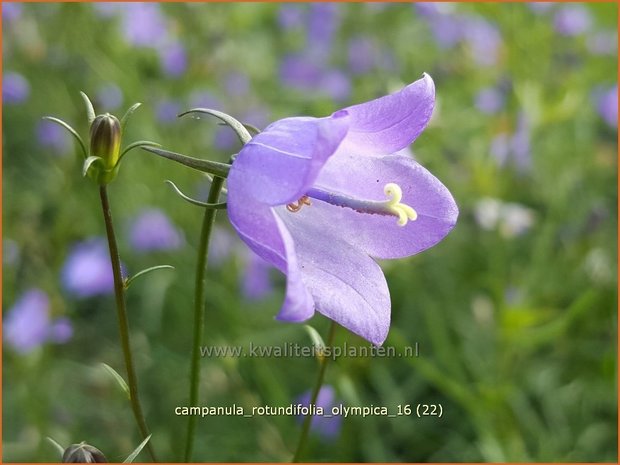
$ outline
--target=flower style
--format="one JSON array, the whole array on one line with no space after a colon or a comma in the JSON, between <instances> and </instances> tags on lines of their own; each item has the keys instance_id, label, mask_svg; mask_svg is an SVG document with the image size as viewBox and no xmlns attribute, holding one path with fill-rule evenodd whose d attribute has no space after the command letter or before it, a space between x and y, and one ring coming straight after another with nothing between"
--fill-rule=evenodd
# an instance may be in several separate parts
<instances>
[{"instance_id":1,"label":"flower style","mask_svg":"<svg viewBox=\"0 0 620 465\"><path fill-rule=\"evenodd\" d=\"M434 245L446 236L456 223L458 209L448 189L429 172L411 158L397 153L415 140L429 122L434 105L435 90L433 80L426 73L422 78L396 93L338 111L325 118L295 117L277 121L249 141L238 154L228 176L228 213L233 227L252 250L288 276L285 299L277 318L284 321L298 322L310 319L316 310L373 343L382 344L387 336L390 322L390 296L383 272L374 259L391 259L414 255Z\"/></svg>"}]
</instances>

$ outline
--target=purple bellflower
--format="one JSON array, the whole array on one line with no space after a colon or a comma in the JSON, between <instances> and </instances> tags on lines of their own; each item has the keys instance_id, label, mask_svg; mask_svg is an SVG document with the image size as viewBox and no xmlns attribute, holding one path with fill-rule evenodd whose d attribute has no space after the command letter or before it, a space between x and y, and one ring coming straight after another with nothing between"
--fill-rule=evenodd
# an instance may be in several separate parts
<instances>
[{"instance_id":1,"label":"purple bellflower","mask_svg":"<svg viewBox=\"0 0 620 465\"><path fill-rule=\"evenodd\" d=\"M183 234L175 227L167 216L159 209L149 208L151 209L144 209L133 221L130 228L130 243L135 250L142 252L162 250L172 250L180 248L184 242Z\"/></svg>"},{"instance_id":2,"label":"purple bellflower","mask_svg":"<svg viewBox=\"0 0 620 465\"><path fill-rule=\"evenodd\" d=\"M86 298L98 295L112 294L114 290L113 276L109 253L105 241L100 238L93 238L77 244L73 247L62 269L62 280L64 288L70 293L80 298Z\"/></svg>"},{"instance_id":3,"label":"purple bellflower","mask_svg":"<svg viewBox=\"0 0 620 465\"><path fill-rule=\"evenodd\" d=\"M295 117L276 121L252 139L241 149L232 166L228 178L228 212L231 223L241 238L252 250L287 276L285 300L277 318L284 321L299 322L309 319L316 310L373 343L382 344L387 336L390 323L390 296L383 272L374 259L392 259L414 255L440 242L455 225L459 211L449 190L429 172L411 158L397 153L412 143L428 124L434 107L435 89L432 79L426 75L396 93L338 111L325 118Z\"/></svg>"},{"instance_id":4,"label":"purple bellflower","mask_svg":"<svg viewBox=\"0 0 620 465\"><path fill-rule=\"evenodd\" d=\"M48 341L61 344L68 341L73 336L73 330L70 321L66 318L58 318L52 321L49 314L50 303L47 294L41 290L34 288L25 292L8 311L8 314L4 321L4 331L3 336L5 340L17 353L27 354Z\"/></svg>"},{"instance_id":5,"label":"purple bellflower","mask_svg":"<svg viewBox=\"0 0 620 465\"><path fill-rule=\"evenodd\" d=\"M335 391L333 387L329 385L323 385L319 391L315 406L319 408L323 409L323 416L315 415L312 420L310 430L326 440L335 440L338 436L340 432L342 423L342 416L338 415L332 416L332 408L338 405ZM304 406L309 406L311 395L310 390L299 397L298 402ZM303 417L298 417L299 421L303 420Z\"/></svg>"}]
</instances>

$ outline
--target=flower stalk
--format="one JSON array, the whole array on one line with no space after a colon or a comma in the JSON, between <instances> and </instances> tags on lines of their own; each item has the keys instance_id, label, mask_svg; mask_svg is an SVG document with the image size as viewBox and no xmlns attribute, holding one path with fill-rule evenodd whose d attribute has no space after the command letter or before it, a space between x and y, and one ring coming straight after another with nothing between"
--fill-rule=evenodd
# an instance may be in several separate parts
<instances>
[{"instance_id":1,"label":"flower stalk","mask_svg":"<svg viewBox=\"0 0 620 465\"><path fill-rule=\"evenodd\" d=\"M139 397L138 384L137 377L135 371L129 335L129 327L125 299L125 285L122 274L120 258L117 245L106 185L101 185L99 189L111 260L113 273L116 304L122 350L127 373L127 383L129 387L130 399L132 410L143 439L146 439L150 434L142 409ZM147 442L146 447L150 456L153 461L157 462L151 443Z\"/></svg>"},{"instance_id":2,"label":"flower stalk","mask_svg":"<svg viewBox=\"0 0 620 465\"><path fill-rule=\"evenodd\" d=\"M205 208L201 231L195 279L193 341L190 374L190 380L189 405L193 406L198 405L200 372L200 348L203 343L203 339L205 320L205 302L206 270L208 259L208 247L216 215L218 209ZM188 418L184 462L191 462L193 454L194 442L197 417L190 415ZM212 204L218 203L225 179L215 175L209 192L207 203Z\"/></svg>"},{"instance_id":3,"label":"flower stalk","mask_svg":"<svg viewBox=\"0 0 620 465\"><path fill-rule=\"evenodd\" d=\"M302 425L302 429L296 450L292 460L293 464L301 461L300 460L306 445L313 417L314 416L310 414L305 417ZM328 357L321 357L319 370L315 385L311 394L309 406L312 411L312 406L316 404L319 393L324 381L327 366L330 358ZM326 344L326 347L332 347L333 345L337 324L332 319Z\"/></svg>"}]
</instances>

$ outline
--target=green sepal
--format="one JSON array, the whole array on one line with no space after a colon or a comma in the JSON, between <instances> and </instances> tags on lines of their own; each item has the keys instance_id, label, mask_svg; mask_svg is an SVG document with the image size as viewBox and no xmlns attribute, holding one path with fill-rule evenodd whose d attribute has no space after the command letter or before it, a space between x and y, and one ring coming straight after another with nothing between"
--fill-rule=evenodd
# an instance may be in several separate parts
<instances>
[{"instance_id":1,"label":"green sepal","mask_svg":"<svg viewBox=\"0 0 620 465\"><path fill-rule=\"evenodd\" d=\"M93 166L93 164L97 163L101 165L100 170L103 170L105 166L105 162L104 161L101 157L95 156L90 156L84 160L82 171L82 175L85 177L91 174L89 172Z\"/></svg>"},{"instance_id":2,"label":"green sepal","mask_svg":"<svg viewBox=\"0 0 620 465\"><path fill-rule=\"evenodd\" d=\"M115 370L110 366L104 363L101 363L102 368L108 373L110 374L127 397L130 400L130 391L128 386L126 382L122 376Z\"/></svg>"},{"instance_id":3,"label":"green sepal","mask_svg":"<svg viewBox=\"0 0 620 465\"><path fill-rule=\"evenodd\" d=\"M121 153L117 162L118 165L121 161L124 155L135 148L148 146L155 147L161 147L161 145L157 143L150 141L142 140L144 141L137 141L132 143L125 148Z\"/></svg>"},{"instance_id":4,"label":"green sepal","mask_svg":"<svg viewBox=\"0 0 620 465\"><path fill-rule=\"evenodd\" d=\"M152 435L150 433L135 450L122 462L125 463L132 463L138 455L146 445L150 439Z\"/></svg>"},{"instance_id":5,"label":"green sepal","mask_svg":"<svg viewBox=\"0 0 620 465\"><path fill-rule=\"evenodd\" d=\"M310 337L311 340L316 349L316 354L319 356L324 353L326 345L319 333L316 330L316 329L309 325L302 325Z\"/></svg>"},{"instance_id":6,"label":"green sepal","mask_svg":"<svg viewBox=\"0 0 620 465\"><path fill-rule=\"evenodd\" d=\"M63 121L57 118L49 116L44 116L43 119L48 120L60 125L71 133L72 136L76 139L80 146L82 150L84 159L88 158L88 152L85 144L80 136L70 125Z\"/></svg>"},{"instance_id":7,"label":"green sepal","mask_svg":"<svg viewBox=\"0 0 620 465\"><path fill-rule=\"evenodd\" d=\"M82 91L80 91L80 93L84 101L86 108L87 113L87 117L89 125L90 126L96 117L96 114L93 106L91 101L87 95L87 94Z\"/></svg>"},{"instance_id":8,"label":"green sepal","mask_svg":"<svg viewBox=\"0 0 620 465\"><path fill-rule=\"evenodd\" d=\"M46 438L51 444L59 453L59 457L60 455L61 459L64 454L65 448L52 438L50 437L46 437Z\"/></svg>"},{"instance_id":9,"label":"green sepal","mask_svg":"<svg viewBox=\"0 0 620 465\"><path fill-rule=\"evenodd\" d=\"M244 125L232 116L214 109L202 108L194 108L178 115L181 117L190 114L197 113L206 114L214 116L222 121L235 131L241 142L245 144L250 141L252 137Z\"/></svg>"},{"instance_id":10,"label":"green sepal","mask_svg":"<svg viewBox=\"0 0 620 465\"><path fill-rule=\"evenodd\" d=\"M211 209L227 209L227 202L215 203L208 203L197 200L190 197L183 193L173 182L169 180L165 180L166 183L170 185L173 189L181 198L190 203L204 208Z\"/></svg>"},{"instance_id":11,"label":"green sepal","mask_svg":"<svg viewBox=\"0 0 620 465\"><path fill-rule=\"evenodd\" d=\"M223 163L191 157L174 152L156 148L143 146L142 149L158 156L172 160L199 171L210 173L219 177L226 178L230 170L230 165Z\"/></svg>"},{"instance_id":12,"label":"green sepal","mask_svg":"<svg viewBox=\"0 0 620 465\"><path fill-rule=\"evenodd\" d=\"M170 265L158 265L142 270L134 275L125 279L123 285L125 289L128 289L131 284L132 284L134 280L151 272L156 271L162 269L170 269L174 270L175 268Z\"/></svg>"},{"instance_id":13,"label":"green sepal","mask_svg":"<svg viewBox=\"0 0 620 465\"><path fill-rule=\"evenodd\" d=\"M136 103L130 107L121 119L120 124L121 122L121 128L123 133L125 132L125 128L128 120L131 115L141 106L141 103Z\"/></svg>"}]
</instances>

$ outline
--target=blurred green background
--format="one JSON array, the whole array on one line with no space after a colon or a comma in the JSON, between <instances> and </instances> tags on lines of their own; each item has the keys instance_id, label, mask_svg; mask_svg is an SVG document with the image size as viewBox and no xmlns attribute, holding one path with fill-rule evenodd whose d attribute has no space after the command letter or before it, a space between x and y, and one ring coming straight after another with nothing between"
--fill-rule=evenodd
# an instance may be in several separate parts
<instances>
[{"instance_id":1,"label":"blurred green background","mask_svg":"<svg viewBox=\"0 0 620 465\"><path fill-rule=\"evenodd\" d=\"M44 438L50 436L64 445L85 441L101 449L112 462L124 459L140 441L127 401L100 363L105 362L124 375L112 295L87 288L97 260L74 263L104 232L96 186L82 177L78 149L67 135L42 122L42 115L60 116L87 138L87 122L79 90L89 93L99 114L108 110L120 117L133 102L142 102L123 140L153 139L173 151L224 161L240 148L228 130L210 119L176 119L176 113L194 106L211 106L262 128L279 117L298 115L320 116L395 90L428 72L436 81L437 103L431 124L412 147L415 157L451 190L461 210L457 227L441 244L415 257L383 263L393 300L391 330L385 345L401 349L419 342L418 358L340 358L328 368L327 383L334 388L337 402L350 406L442 403L443 417L349 417L331 434L313 434L306 458L317 461L591 461L617 461L617 248L617 4L577 4L38 4L3 3L3 461L57 461L57 453ZM202 211L178 198L162 181L172 179L188 193L204 199L209 182L199 174L140 151L129 153L115 182L109 188L124 265L130 273L158 264L172 264L177 270L156 272L137 281L128 292L129 317L142 398L158 455L169 462L181 460L186 418L174 415L174 407L186 404L192 324L193 273ZM214 345L312 343L302 326L274 321L283 297L283 278L252 259L221 213L208 277L206 342ZM313 386L318 366L312 358L203 358L201 398L207 405L288 405ZM293 416L252 418L224 417L198 419L197 461L289 461L301 428ZM340 328L337 343L367 344ZM324 335L329 323L319 314L309 323ZM159 219L156 227L143 218L145 207Z\"/></svg>"}]
</instances>

